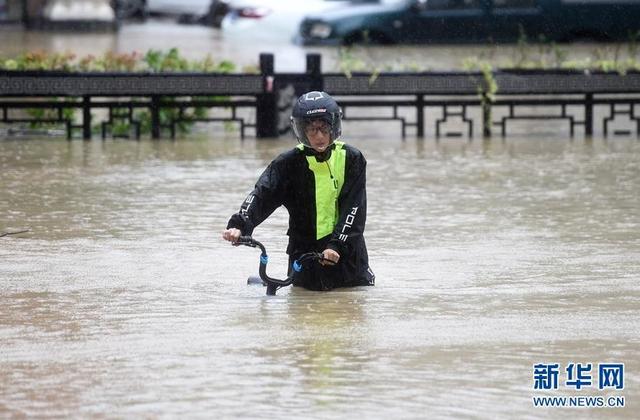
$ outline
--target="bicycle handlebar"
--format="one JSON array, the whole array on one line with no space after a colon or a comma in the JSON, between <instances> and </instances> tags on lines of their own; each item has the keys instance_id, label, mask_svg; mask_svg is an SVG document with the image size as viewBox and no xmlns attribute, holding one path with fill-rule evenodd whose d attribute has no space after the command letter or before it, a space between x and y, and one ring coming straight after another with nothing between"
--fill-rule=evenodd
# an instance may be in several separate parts
<instances>
[{"instance_id":1,"label":"bicycle handlebar","mask_svg":"<svg viewBox=\"0 0 640 420\"><path fill-rule=\"evenodd\" d=\"M303 263L310 260L322 261L324 259L321 253L311 252L303 254L296 260L293 262L291 274L284 280L269 277L266 272L266 267L268 263L268 256L264 245L250 236L240 236L238 239L237 244L252 247L258 247L261 251L259 270L260 278L266 283L267 287L266 294L272 296L276 294L276 292L279 288L288 286L292 284L295 273L303 270Z\"/></svg>"}]
</instances>

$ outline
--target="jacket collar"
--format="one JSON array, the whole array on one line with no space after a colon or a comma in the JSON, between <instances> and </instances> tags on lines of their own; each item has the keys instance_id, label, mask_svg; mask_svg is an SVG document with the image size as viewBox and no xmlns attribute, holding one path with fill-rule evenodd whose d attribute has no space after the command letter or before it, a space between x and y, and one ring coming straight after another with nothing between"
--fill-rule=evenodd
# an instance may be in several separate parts
<instances>
[{"instance_id":1,"label":"jacket collar","mask_svg":"<svg viewBox=\"0 0 640 420\"><path fill-rule=\"evenodd\" d=\"M330 159L332 152L336 146L334 141L324 152L316 152L313 148L309 147L305 147L299 148L305 156L315 156L317 161L320 162L326 161Z\"/></svg>"}]
</instances>

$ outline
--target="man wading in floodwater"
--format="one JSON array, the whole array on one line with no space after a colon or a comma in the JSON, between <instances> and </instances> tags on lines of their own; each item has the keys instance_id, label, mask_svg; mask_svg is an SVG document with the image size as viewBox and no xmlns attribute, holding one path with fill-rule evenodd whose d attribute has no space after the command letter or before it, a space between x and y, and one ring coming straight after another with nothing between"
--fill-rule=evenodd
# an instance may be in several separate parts
<instances>
[{"instance_id":1,"label":"man wading in floodwater","mask_svg":"<svg viewBox=\"0 0 640 420\"><path fill-rule=\"evenodd\" d=\"M242 204L239 213L233 215L222 235L224 239L235 244L240 236L248 235L278 207L283 204L289 212L289 243L287 249L290 265L302 254L313 251L322 253L323 259L295 275L293 284L312 290L329 290L340 287L374 285L375 276L369 267L367 251L363 235L366 218L366 160L359 150L340 141L342 112L335 100L325 92L314 91L302 95L295 104L291 118L292 128L300 145L282 154L272 161L257 181L254 189Z\"/></svg>"}]
</instances>

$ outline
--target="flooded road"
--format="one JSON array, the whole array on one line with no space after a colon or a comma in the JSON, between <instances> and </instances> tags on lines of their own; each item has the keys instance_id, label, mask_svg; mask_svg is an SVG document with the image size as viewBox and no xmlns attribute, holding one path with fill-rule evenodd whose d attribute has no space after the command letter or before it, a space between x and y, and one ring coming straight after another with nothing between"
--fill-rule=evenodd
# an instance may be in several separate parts
<instances>
[{"instance_id":1,"label":"flooded road","mask_svg":"<svg viewBox=\"0 0 640 420\"><path fill-rule=\"evenodd\" d=\"M377 287L318 293L289 288L267 298L262 287L246 285L246 277L257 274L258 250L230 247L219 235L269 160L294 145L291 139L239 142L237 133L201 135L177 141L66 141L58 139L16 138L0 141L0 232L30 228L28 233L0 238L0 418L44 417L101 418L351 418L633 418L640 406L640 211L640 143L635 139L584 140L537 133L535 128L554 132L553 125L525 125L526 136L488 141L399 139L398 130L372 124L361 131L347 120L344 139L362 149L369 161L367 242ZM177 48L188 58L232 59L239 67L256 64L260 52L276 52L276 71L303 71L306 52L321 52L325 72L338 68L338 50L258 43L228 36L214 29L151 22L144 25L126 25L118 34L56 33L0 29L0 53L6 57L30 50L72 51L79 55ZM365 48L359 52L367 61L446 70L459 67L464 58L487 52L483 46L443 46ZM279 278L286 272L286 212L279 210L253 234L270 250L269 274ZM534 408L532 396L624 396L625 408ZM624 363L624 389L598 389L598 363ZM556 364L560 367L557 390L534 390L534 364ZM592 364L592 384L578 391L566 383L570 363ZM589 58L594 45L569 46L569 59ZM517 46L502 46L493 52L495 60L520 54Z\"/></svg>"},{"instance_id":2,"label":"flooded road","mask_svg":"<svg viewBox=\"0 0 640 420\"><path fill-rule=\"evenodd\" d=\"M246 285L246 278L258 270L258 250L230 247L219 235L268 161L294 144L293 140L259 141L213 135L177 141L67 141L56 139L0 140L0 231L30 228L30 233L0 239L0 417L67 417L328 418L360 416L366 418L544 418L564 416L587 418L632 418L640 406L640 285L640 142L634 139L582 140L535 136L489 141L450 139L440 141L356 136L345 122L345 140L362 149L368 160L369 217L365 234L377 287L319 293L289 288L267 298L262 287ZM278 278L285 272L286 212L279 210L253 234L271 251L269 273ZM625 396L625 408L535 408L531 401L533 396ZM596 388L598 363L624 363L624 390ZM534 390L533 364L560 364L559 389L547 391ZM565 385L568 363L593 363L593 386L578 391Z\"/></svg>"},{"instance_id":3,"label":"flooded road","mask_svg":"<svg viewBox=\"0 0 640 420\"><path fill-rule=\"evenodd\" d=\"M165 20L152 20L144 24L128 23L115 33L26 31L16 27L0 27L0 57L13 57L28 51L71 52L80 57L89 55L100 56L109 51L124 53L138 52L144 53L151 49L166 51L171 48L177 48L184 57L198 61L209 55L214 61L231 60L240 72L244 67L258 68L259 53L271 53L275 55L275 72L299 72L305 70L305 57L308 52L322 55L323 71L343 71L342 64L353 71L389 70L410 71L463 69L465 59L474 57L489 61L496 66L542 60L550 67L557 61L576 62L590 59L594 61L608 59L622 62L630 54L637 61L636 44L579 43L558 45L527 43L520 45L513 44L483 45L403 45L355 47L345 56L341 57L340 49L335 47L303 47L289 42L288 32L293 36L294 30L277 34L263 34L256 30L226 32L222 30L194 25L181 25Z\"/></svg>"}]
</instances>

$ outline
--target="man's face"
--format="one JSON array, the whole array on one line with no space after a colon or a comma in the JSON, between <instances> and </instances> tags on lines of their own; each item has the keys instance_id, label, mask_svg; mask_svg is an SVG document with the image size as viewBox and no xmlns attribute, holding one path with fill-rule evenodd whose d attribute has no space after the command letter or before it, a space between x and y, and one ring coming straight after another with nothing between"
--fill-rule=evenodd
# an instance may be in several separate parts
<instances>
[{"instance_id":1,"label":"man's face","mask_svg":"<svg viewBox=\"0 0 640 420\"><path fill-rule=\"evenodd\" d=\"M310 145L315 151L320 152L324 152L331 143L330 132L330 125L326 121L322 120L312 120L305 128L305 134L309 141Z\"/></svg>"}]
</instances>

